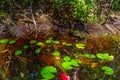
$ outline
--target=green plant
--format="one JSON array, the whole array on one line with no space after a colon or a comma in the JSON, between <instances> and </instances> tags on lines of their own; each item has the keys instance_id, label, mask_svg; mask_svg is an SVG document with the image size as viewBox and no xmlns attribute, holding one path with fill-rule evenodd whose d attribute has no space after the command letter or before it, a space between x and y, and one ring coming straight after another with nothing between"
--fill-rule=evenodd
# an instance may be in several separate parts
<instances>
[{"instance_id":1,"label":"green plant","mask_svg":"<svg viewBox=\"0 0 120 80\"><path fill-rule=\"evenodd\" d=\"M70 43L63 42L62 45L65 46L72 46L72 44Z\"/></svg>"},{"instance_id":2,"label":"green plant","mask_svg":"<svg viewBox=\"0 0 120 80\"><path fill-rule=\"evenodd\" d=\"M59 56L61 53L58 51L54 51L53 54L55 56Z\"/></svg>"},{"instance_id":3,"label":"green plant","mask_svg":"<svg viewBox=\"0 0 120 80\"><path fill-rule=\"evenodd\" d=\"M114 72L112 68L107 66L103 66L102 69L102 70L106 71L104 73L108 75L113 75Z\"/></svg>"},{"instance_id":4,"label":"green plant","mask_svg":"<svg viewBox=\"0 0 120 80\"><path fill-rule=\"evenodd\" d=\"M61 43L59 42L61 41L56 40L52 43L57 44Z\"/></svg>"},{"instance_id":5,"label":"green plant","mask_svg":"<svg viewBox=\"0 0 120 80\"><path fill-rule=\"evenodd\" d=\"M86 57L89 58L95 58L97 57L93 54L87 53L83 55Z\"/></svg>"},{"instance_id":6,"label":"green plant","mask_svg":"<svg viewBox=\"0 0 120 80\"><path fill-rule=\"evenodd\" d=\"M15 44L17 42L15 40L11 40L10 39L9 44Z\"/></svg>"},{"instance_id":7,"label":"green plant","mask_svg":"<svg viewBox=\"0 0 120 80\"><path fill-rule=\"evenodd\" d=\"M114 60L114 56L113 55L109 55L108 53L101 54L103 53L98 53L96 54L97 58L98 58L102 60L110 60L110 61Z\"/></svg>"},{"instance_id":8,"label":"green plant","mask_svg":"<svg viewBox=\"0 0 120 80\"><path fill-rule=\"evenodd\" d=\"M5 44L6 43L10 40L8 39L1 39L0 42L1 43Z\"/></svg>"},{"instance_id":9,"label":"green plant","mask_svg":"<svg viewBox=\"0 0 120 80\"><path fill-rule=\"evenodd\" d=\"M80 63L80 60L76 59L72 59L68 56L64 56L63 60L65 61L62 63L62 67L65 69L70 70L74 68L74 67L78 67Z\"/></svg>"},{"instance_id":10,"label":"green plant","mask_svg":"<svg viewBox=\"0 0 120 80\"><path fill-rule=\"evenodd\" d=\"M24 49L28 49L30 47L28 45L24 45L23 48Z\"/></svg>"},{"instance_id":11,"label":"green plant","mask_svg":"<svg viewBox=\"0 0 120 80\"><path fill-rule=\"evenodd\" d=\"M54 73L57 73L57 69L53 66L47 66L41 69L41 74L40 72L41 76L45 79L43 80L49 80L54 78L54 76L55 78Z\"/></svg>"},{"instance_id":12,"label":"green plant","mask_svg":"<svg viewBox=\"0 0 120 80\"><path fill-rule=\"evenodd\" d=\"M77 42L76 46L77 48L84 49L85 47L85 45L83 44L78 44Z\"/></svg>"},{"instance_id":13,"label":"green plant","mask_svg":"<svg viewBox=\"0 0 120 80\"><path fill-rule=\"evenodd\" d=\"M37 54L41 52L40 51L43 49L39 48L35 50L36 55Z\"/></svg>"},{"instance_id":14,"label":"green plant","mask_svg":"<svg viewBox=\"0 0 120 80\"><path fill-rule=\"evenodd\" d=\"M41 46L44 44L41 42L37 42L36 45Z\"/></svg>"},{"instance_id":15,"label":"green plant","mask_svg":"<svg viewBox=\"0 0 120 80\"><path fill-rule=\"evenodd\" d=\"M35 40L30 40L30 44L34 44L38 41Z\"/></svg>"},{"instance_id":16,"label":"green plant","mask_svg":"<svg viewBox=\"0 0 120 80\"><path fill-rule=\"evenodd\" d=\"M52 43L53 37L50 37L50 39L49 37L47 41L46 39L46 44L48 44Z\"/></svg>"},{"instance_id":17,"label":"green plant","mask_svg":"<svg viewBox=\"0 0 120 80\"><path fill-rule=\"evenodd\" d=\"M15 53L16 57L18 55L20 55L22 54L22 50L16 50Z\"/></svg>"}]
</instances>

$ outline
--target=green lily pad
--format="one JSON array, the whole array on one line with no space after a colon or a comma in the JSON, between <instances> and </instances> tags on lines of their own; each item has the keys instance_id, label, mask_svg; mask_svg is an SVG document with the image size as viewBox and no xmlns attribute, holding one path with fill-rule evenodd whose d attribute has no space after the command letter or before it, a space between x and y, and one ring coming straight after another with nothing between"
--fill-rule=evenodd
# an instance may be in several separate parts
<instances>
[{"instance_id":1,"label":"green lily pad","mask_svg":"<svg viewBox=\"0 0 120 80\"><path fill-rule=\"evenodd\" d=\"M110 56L109 56L108 60L113 61L114 60L114 56L112 55Z\"/></svg>"},{"instance_id":2,"label":"green lily pad","mask_svg":"<svg viewBox=\"0 0 120 80\"><path fill-rule=\"evenodd\" d=\"M2 39L1 38L0 43L4 43L3 44L8 42L10 40L8 39Z\"/></svg>"},{"instance_id":3,"label":"green lily pad","mask_svg":"<svg viewBox=\"0 0 120 80\"><path fill-rule=\"evenodd\" d=\"M55 56L59 56L60 54L60 52L58 51L54 51L53 54Z\"/></svg>"},{"instance_id":4,"label":"green lily pad","mask_svg":"<svg viewBox=\"0 0 120 80\"><path fill-rule=\"evenodd\" d=\"M47 80L52 79L55 77L54 74L55 73L57 73L57 69L55 67L51 66L47 66L43 68L42 67L41 73L40 73L43 78L45 78L45 80L49 79Z\"/></svg>"},{"instance_id":5,"label":"green lily pad","mask_svg":"<svg viewBox=\"0 0 120 80\"><path fill-rule=\"evenodd\" d=\"M41 42L37 42L36 45L41 46L42 46L43 43Z\"/></svg>"},{"instance_id":6,"label":"green lily pad","mask_svg":"<svg viewBox=\"0 0 120 80\"><path fill-rule=\"evenodd\" d=\"M16 50L15 53L16 57L18 55L20 55L22 54L22 50Z\"/></svg>"},{"instance_id":7,"label":"green lily pad","mask_svg":"<svg viewBox=\"0 0 120 80\"><path fill-rule=\"evenodd\" d=\"M76 59L72 59L71 62L72 65L76 67L80 66L79 65L79 63Z\"/></svg>"},{"instance_id":8,"label":"green lily pad","mask_svg":"<svg viewBox=\"0 0 120 80\"><path fill-rule=\"evenodd\" d=\"M93 54L89 54L87 53L86 52L85 57L90 58L95 58L97 57Z\"/></svg>"},{"instance_id":9,"label":"green lily pad","mask_svg":"<svg viewBox=\"0 0 120 80\"><path fill-rule=\"evenodd\" d=\"M70 62L63 62L62 65L63 68L69 70L73 69L72 63Z\"/></svg>"},{"instance_id":10,"label":"green lily pad","mask_svg":"<svg viewBox=\"0 0 120 80\"><path fill-rule=\"evenodd\" d=\"M76 44L76 47L81 49L85 49L85 45L83 44Z\"/></svg>"},{"instance_id":11,"label":"green lily pad","mask_svg":"<svg viewBox=\"0 0 120 80\"><path fill-rule=\"evenodd\" d=\"M17 42L15 40L11 40L10 39L9 44L15 44Z\"/></svg>"},{"instance_id":12,"label":"green lily pad","mask_svg":"<svg viewBox=\"0 0 120 80\"><path fill-rule=\"evenodd\" d=\"M28 49L30 47L28 45L24 45L23 47L24 49Z\"/></svg>"},{"instance_id":13,"label":"green lily pad","mask_svg":"<svg viewBox=\"0 0 120 80\"><path fill-rule=\"evenodd\" d=\"M64 56L63 60L66 61L70 61L72 59L68 56Z\"/></svg>"},{"instance_id":14,"label":"green lily pad","mask_svg":"<svg viewBox=\"0 0 120 80\"><path fill-rule=\"evenodd\" d=\"M113 75L114 72L112 68L107 66L103 66L102 69L102 70L106 71L104 73L108 75Z\"/></svg>"},{"instance_id":15,"label":"green lily pad","mask_svg":"<svg viewBox=\"0 0 120 80\"><path fill-rule=\"evenodd\" d=\"M57 44L61 43L59 42L61 41L56 40L52 43Z\"/></svg>"},{"instance_id":16,"label":"green lily pad","mask_svg":"<svg viewBox=\"0 0 120 80\"><path fill-rule=\"evenodd\" d=\"M61 44L64 46L72 46L72 44L64 42Z\"/></svg>"},{"instance_id":17,"label":"green lily pad","mask_svg":"<svg viewBox=\"0 0 120 80\"><path fill-rule=\"evenodd\" d=\"M97 53L96 55L98 58L103 60L104 59L104 55L101 53Z\"/></svg>"},{"instance_id":18,"label":"green lily pad","mask_svg":"<svg viewBox=\"0 0 120 80\"><path fill-rule=\"evenodd\" d=\"M34 44L38 41L35 40L30 40L30 44Z\"/></svg>"},{"instance_id":19,"label":"green lily pad","mask_svg":"<svg viewBox=\"0 0 120 80\"><path fill-rule=\"evenodd\" d=\"M53 37L50 37L47 41L46 39L46 44L48 44L52 43Z\"/></svg>"},{"instance_id":20,"label":"green lily pad","mask_svg":"<svg viewBox=\"0 0 120 80\"><path fill-rule=\"evenodd\" d=\"M41 49L42 48L39 48L35 50L36 55L37 54L40 53Z\"/></svg>"}]
</instances>

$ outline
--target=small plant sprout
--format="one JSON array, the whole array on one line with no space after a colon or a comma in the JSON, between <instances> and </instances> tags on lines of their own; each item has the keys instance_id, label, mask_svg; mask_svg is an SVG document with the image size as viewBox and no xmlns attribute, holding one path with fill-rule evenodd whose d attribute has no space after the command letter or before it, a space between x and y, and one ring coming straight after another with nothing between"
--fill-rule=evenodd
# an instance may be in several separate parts
<instances>
[{"instance_id":1,"label":"small plant sprout","mask_svg":"<svg viewBox=\"0 0 120 80\"><path fill-rule=\"evenodd\" d=\"M5 44L6 43L10 40L8 39L1 39L0 42L1 43Z\"/></svg>"},{"instance_id":2,"label":"small plant sprout","mask_svg":"<svg viewBox=\"0 0 120 80\"><path fill-rule=\"evenodd\" d=\"M56 67L52 66L47 66L41 69L41 74L40 72L41 76L45 79L43 80L49 80L54 78L54 76L55 78L54 73L57 73L57 71Z\"/></svg>"},{"instance_id":3,"label":"small plant sprout","mask_svg":"<svg viewBox=\"0 0 120 80\"><path fill-rule=\"evenodd\" d=\"M15 53L16 57L18 55L20 55L22 54L22 50L16 50Z\"/></svg>"},{"instance_id":4,"label":"small plant sprout","mask_svg":"<svg viewBox=\"0 0 120 80\"><path fill-rule=\"evenodd\" d=\"M37 42L36 45L41 46L44 44L41 42Z\"/></svg>"},{"instance_id":5,"label":"small plant sprout","mask_svg":"<svg viewBox=\"0 0 120 80\"><path fill-rule=\"evenodd\" d=\"M103 60L107 60L111 61L114 60L114 56L113 55L109 55L108 53L101 54L103 53L97 53L96 55L99 59Z\"/></svg>"},{"instance_id":6,"label":"small plant sprout","mask_svg":"<svg viewBox=\"0 0 120 80\"><path fill-rule=\"evenodd\" d=\"M9 44L15 44L17 42L15 40L11 40L10 39Z\"/></svg>"},{"instance_id":7,"label":"small plant sprout","mask_svg":"<svg viewBox=\"0 0 120 80\"><path fill-rule=\"evenodd\" d=\"M23 48L24 49L28 49L30 47L28 45L24 45Z\"/></svg>"},{"instance_id":8,"label":"small plant sprout","mask_svg":"<svg viewBox=\"0 0 120 80\"><path fill-rule=\"evenodd\" d=\"M76 44L76 47L81 49L85 49L85 45L83 44Z\"/></svg>"},{"instance_id":9,"label":"small plant sprout","mask_svg":"<svg viewBox=\"0 0 120 80\"><path fill-rule=\"evenodd\" d=\"M34 44L38 41L35 40L30 40L30 44Z\"/></svg>"},{"instance_id":10,"label":"small plant sprout","mask_svg":"<svg viewBox=\"0 0 120 80\"><path fill-rule=\"evenodd\" d=\"M61 43L59 42L61 41L56 40L52 43L57 44Z\"/></svg>"},{"instance_id":11,"label":"small plant sprout","mask_svg":"<svg viewBox=\"0 0 120 80\"><path fill-rule=\"evenodd\" d=\"M93 54L86 53L85 56L85 57L90 58L95 58L97 57Z\"/></svg>"},{"instance_id":12,"label":"small plant sprout","mask_svg":"<svg viewBox=\"0 0 120 80\"><path fill-rule=\"evenodd\" d=\"M104 73L107 75L113 75L114 72L112 68L107 66L103 66L102 69L102 70L106 71Z\"/></svg>"},{"instance_id":13,"label":"small plant sprout","mask_svg":"<svg viewBox=\"0 0 120 80\"><path fill-rule=\"evenodd\" d=\"M35 50L35 54L36 54L40 53L41 49L42 48L39 48Z\"/></svg>"},{"instance_id":14,"label":"small plant sprout","mask_svg":"<svg viewBox=\"0 0 120 80\"><path fill-rule=\"evenodd\" d=\"M47 41L46 39L46 44L48 44L52 43L53 37L50 37Z\"/></svg>"},{"instance_id":15,"label":"small plant sprout","mask_svg":"<svg viewBox=\"0 0 120 80\"><path fill-rule=\"evenodd\" d=\"M59 56L60 54L60 52L58 51L54 51L53 54L55 56Z\"/></svg>"}]
</instances>

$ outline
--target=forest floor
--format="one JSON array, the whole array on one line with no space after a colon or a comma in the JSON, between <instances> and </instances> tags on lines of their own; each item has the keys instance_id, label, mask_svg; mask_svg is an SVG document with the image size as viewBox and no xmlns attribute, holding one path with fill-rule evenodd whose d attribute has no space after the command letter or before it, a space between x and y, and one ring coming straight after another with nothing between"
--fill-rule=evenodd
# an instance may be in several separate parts
<instances>
[{"instance_id":1,"label":"forest floor","mask_svg":"<svg viewBox=\"0 0 120 80\"><path fill-rule=\"evenodd\" d=\"M52 17L48 14L41 13L43 14L36 13L33 17L31 13L23 14L18 14L17 16L11 17L10 14L0 12L0 39L4 39L15 40L16 42L15 44L11 44L7 43L7 44L0 43L0 79L7 80L42 80L42 78L40 75L40 70L41 70L43 66L57 66L59 72L55 74L56 77L52 80L61 80L60 73L64 72L68 75L70 76L71 80L120 80L120 49L120 13L118 12L110 15L109 19L107 21L104 25L100 25L100 24L95 22L93 23L86 23L82 26L78 21L74 27L74 29L71 25L60 23L60 21L58 20L52 19ZM76 67L72 70L70 71L64 70L66 69L61 68L61 64L62 59L65 55L69 55L72 59L73 58L77 56L81 63L80 67ZM109 53L109 55L114 55L114 60L112 61L103 60L93 59L83 56L86 53L88 53L96 55L98 53ZM105 65L110 66L114 70L114 74L112 75L105 75L103 71L100 70L100 67ZM34 44L29 43L32 40L40 41L44 44L41 45L42 50L43 51L38 54L34 54L35 49L40 48ZM60 61L55 58L52 54L55 50L57 50L61 52ZM50 39L52 36L53 41L57 40L60 42L58 46L52 43L47 45L46 41ZM77 43L80 43L85 45L85 49L76 49L74 45ZM14 54L16 50L22 50L24 54L18 55ZM74 46L70 47L63 46L63 42L73 44L73 45ZM28 44L29 48L30 49L25 49L22 47ZM77 69L75 68L79 68L79 69L76 75L75 73L74 69ZM73 78L74 75L78 78L74 79Z\"/></svg>"}]
</instances>

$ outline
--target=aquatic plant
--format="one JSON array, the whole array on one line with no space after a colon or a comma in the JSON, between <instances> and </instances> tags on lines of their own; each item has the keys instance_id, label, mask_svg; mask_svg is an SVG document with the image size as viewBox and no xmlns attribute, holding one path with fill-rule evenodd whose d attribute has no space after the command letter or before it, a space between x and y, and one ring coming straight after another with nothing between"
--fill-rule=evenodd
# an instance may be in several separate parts
<instances>
[{"instance_id":1,"label":"aquatic plant","mask_svg":"<svg viewBox=\"0 0 120 80\"><path fill-rule=\"evenodd\" d=\"M114 72L112 68L107 66L103 66L102 69L103 71L104 69L104 73L107 75L113 75Z\"/></svg>"},{"instance_id":2,"label":"aquatic plant","mask_svg":"<svg viewBox=\"0 0 120 80\"><path fill-rule=\"evenodd\" d=\"M23 51L21 50L16 50L15 53L16 57L18 55L21 55Z\"/></svg>"},{"instance_id":3,"label":"aquatic plant","mask_svg":"<svg viewBox=\"0 0 120 80\"><path fill-rule=\"evenodd\" d=\"M57 73L57 71L56 67L52 66L47 66L42 68L40 73L42 77L46 80L49 80L54 78L54 76L55 78L54 73Z\"/></svg>"}]
</instances>

